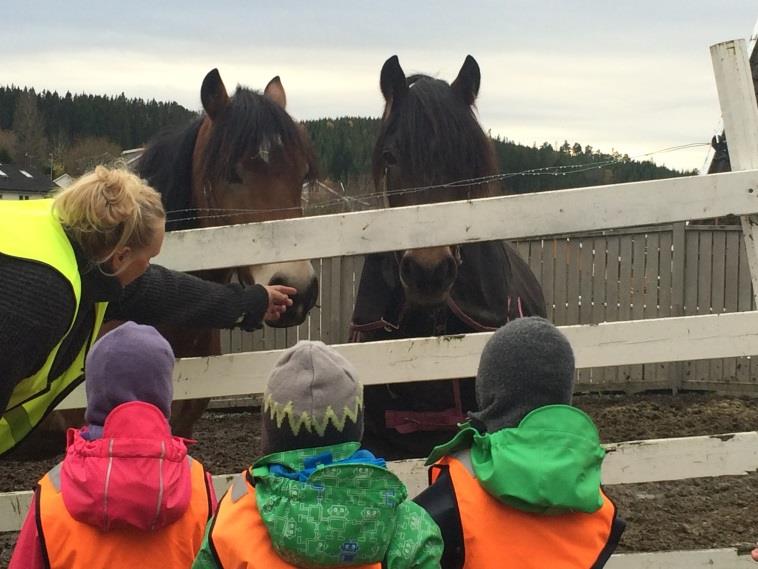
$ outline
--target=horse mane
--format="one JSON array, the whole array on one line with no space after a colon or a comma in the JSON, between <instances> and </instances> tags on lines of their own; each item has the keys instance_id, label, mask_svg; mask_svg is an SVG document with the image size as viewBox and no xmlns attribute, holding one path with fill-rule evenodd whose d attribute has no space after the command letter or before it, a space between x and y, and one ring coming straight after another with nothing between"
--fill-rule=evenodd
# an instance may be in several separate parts
<instances>
[{"instance_id":1,"label":"horse mane","mask_svg":"<svg viewBox=\"0 0 758 569\"><path fill-rule=\"evenodd\" d=\"M382 155L387 144L393 144L392 150L400 170L411 179L416 187L429 186L495 175L499 171L492 142L480 125L474 114L472 107L466 104L451 88L447 82L424 75L412 75L407 78L408 93L383 122L374 150L372 162L372 171L375 183L378 188L384 176ZM459 187L456 199L485 197L499 193L494 183Z\"/></svg>"},{"instance_id":2,"label":"horse mane","mask_svg":"<svg viewBox=\"0 0 758 569\"><path fill-rule=\"evenodd\" d=\"M192 218L196 214L192 209L192 160L195 143L203 118L198 118L188 125L177 129L162 132L151 141L137 163L136 172L161 194L167 217L166 230L190 229L198 225Z\"/></svg>"},{"instance_id":3,"label":"horse mane","mask_svg":"<svg viewBox=\"0 0 758 569\"><path fill-rule=\"evenodd\" d=\"M256 154L263 145L281 149L281 159L286 167L294 164L298 156L304 158L308 167L308 180L316 179L317 175L315 153L307 138L287 112L267 97L255 91L238 86L234 95L214 123L205 146L205 152L200 168L200 184L212 183L217 180L237 181L236 164L245 157ZM197 222L185 219L196 214L191 211L179 211L193 208L191 191L192 185L192 159L199 129L206 117L203 115L191 124L180 129L160 135L150 144L140 160L137 167L139 174L161 193L167 213L167 230L185 229L197 226Z\"/></svg>"}]
</instances>

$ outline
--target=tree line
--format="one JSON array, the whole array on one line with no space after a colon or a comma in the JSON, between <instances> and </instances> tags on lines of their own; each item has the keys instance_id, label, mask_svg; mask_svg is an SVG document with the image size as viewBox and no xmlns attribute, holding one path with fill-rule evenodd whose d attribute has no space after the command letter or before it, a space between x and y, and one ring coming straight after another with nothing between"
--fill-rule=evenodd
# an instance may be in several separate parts
<instances>
[{"instance_id":1,"label":"tree line","mask_svg":"<svg viewBox=\"0 0 758 569\"><path fill-rule=\"evenodd\" d=\"M45 90L38 93L32 88L12 86L0 87L0 161L13 162L28 167L34 167L47 171L52 168L53 176L66 172L77 175L97 164L112 161L123 150L140 146L162 129L187 122L198 115L177 103L126 97L123 93L117 96L64 93L64 95Z\"/></svg>"},{"instance_id":2,"label":"tree line","mask_svg":"<svg viewBox=\"0 0 758 569\"><path fill-rule=\"evenodd\" d=\"M128 98L124 95L110 96L50 92L12 86L0 87L0 162L13 162L26 167L35 167L56 176L64 172L77 176L96 164L112 162L125 149L142 146L161 130L187 123L197 117L196 113L174 102ZM549 144L527 146L495 136L493 142L502 172L513 174L506 182L508 189L519 193L689 175L695 173L672 170L647 161L637 161L613 151L609 153L566 141L558 149ZM369 186L372 149L380 127L379 118L343 117L306 121L305 125L319 159L321 177L361 193L366 191L356 188Z\"/></svg>"}]
</instances>

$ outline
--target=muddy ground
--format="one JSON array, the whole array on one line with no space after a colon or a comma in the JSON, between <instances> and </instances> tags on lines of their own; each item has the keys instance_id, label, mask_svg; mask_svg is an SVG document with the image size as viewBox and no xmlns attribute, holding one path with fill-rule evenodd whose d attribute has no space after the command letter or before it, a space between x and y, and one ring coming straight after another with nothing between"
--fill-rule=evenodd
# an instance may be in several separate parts
<instances>
[{"instance_id":1,"label":"muddy ground","mask_svg":"<svg viewBox=\"0 0 758 569\"><path fill-rule=\"evenodd\" d=\"M628 525L618 550L626 552L729 547L750 548L758 536L758 474L743 476L696 479L684 481L610 486L606 491L615 500ZM603 442L748 431L758 429L758 400L691 393L674 396L669 394L613 395L583 395L575 398L575 404L589 413L598 425ZM203 462L211 472L220 474L241 471L257 456L259 445L259 416L256 410L207 412L195 430L198 442L191 453ZM63 435L38 434L11 456L0 458L0 491L32 489L35 481L62 457ZM15 534L0 535L0 568L6 567Z\"/></svg>"}]
</instances>

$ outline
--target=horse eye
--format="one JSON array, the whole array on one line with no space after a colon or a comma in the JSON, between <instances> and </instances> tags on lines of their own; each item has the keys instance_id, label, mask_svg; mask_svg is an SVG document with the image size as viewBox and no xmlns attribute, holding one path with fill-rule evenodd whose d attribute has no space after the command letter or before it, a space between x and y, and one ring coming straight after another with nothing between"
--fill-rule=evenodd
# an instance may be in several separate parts
<instances>
[{"instance_id":1,"label":"horse eye","mask_svg":"<svg viewBox=\"0 0 758 569\"><path fill-rule=\"evenodd\" d=\"M386 165L391 166L397 165L397 161L393 153L389 150L385 149L382 153L382 157Z\"/></svg>"}]
</instances>

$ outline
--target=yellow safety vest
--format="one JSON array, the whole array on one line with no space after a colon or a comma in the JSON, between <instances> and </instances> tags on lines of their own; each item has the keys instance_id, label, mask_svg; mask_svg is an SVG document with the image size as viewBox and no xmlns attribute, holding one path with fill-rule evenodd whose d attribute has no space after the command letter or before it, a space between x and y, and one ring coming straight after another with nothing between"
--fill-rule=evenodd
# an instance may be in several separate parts
<instances>
[{"instance_id":1,"label":"yellow safety vest","mask_svg":"<svg viewBox=\"0 0 758 569\"><path fill-rule=\"evenodd\" d=\"M61 345L70 332L78 312L81 294L81 279L74 251L61 225L52 212L53 199L43 199L14 202L0 202L0 254L37 262L51 267L61 274L70 284L75 297L76 307L67 331L50 353L40 369L17 384L0 419L0 454L7 452L29 434L59 402L84 380L84 364L86 354L92 341L97 335L104 318L107 302L96 303L95 320L92 332L72 364L59 377L50 377L49 373ZM57 318L54 313L49 318Z\"/></svg>"}]
</instances>

